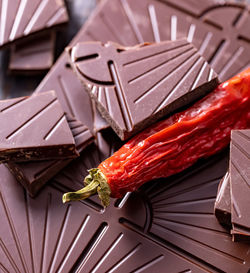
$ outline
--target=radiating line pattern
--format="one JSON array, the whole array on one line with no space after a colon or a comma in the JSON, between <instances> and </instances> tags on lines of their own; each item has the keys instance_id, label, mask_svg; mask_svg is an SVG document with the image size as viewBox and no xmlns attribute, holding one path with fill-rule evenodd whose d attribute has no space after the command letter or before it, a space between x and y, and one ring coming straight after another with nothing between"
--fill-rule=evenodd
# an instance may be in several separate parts
<instances>
[{"instance_id":1,"label":"radiating line pattern","mask_svg":"<svg viewBox=\"0 0 250 273\"><path fill-rule=\"evenodd\" d=\"M50 0L14 0L10 1L6 0L0 0L0 11L1 17L0 22L1 26L0 29L0 47L19 38L21 38L35 32L60 24L67 22L68 19L67 10L65 6L64 1Z\"/></svg>"},{"instance_id":2,"label":"radiating line pattern","mask_svg":"<svg viewBox=\"0 0 250 273\"><path fill-rule=\"evenodd\" d=\"M234 272L241 269L242 272L248 272L250 261L250 254L248 250L249 246L242 244L237 246L233 243L230 235L217 221L213 212L214 208L214 203L217 191L217 187L220 180L227 168L227 163L225 159L212 160L205 165L199 164L189 171L187 171L183 174L171 179L166 179L170 181L153 184L148 190L146 186L144 191L151 203L153 216L151 225L147 232L151 236L155 236L156 240L167 245L170 243L196 257L193 259L201 260L206 264L224 272ZM238 247L242 248L241 256L238 251ZM215 260L220 255L220 262Z\"/></svg>"},{"instance_id":3,"label":"radiating line pattern","mask_svg":"<svg viewBox=\"0 0 250 273\"><path fill-rule=\"evenodd\" d=\"M17 148L21 147L25 148L34 146L36 143L39 147L48 146L54 144L61 145L59 144L73 145L74 143L71 132L63 111L58 101L54 92L48 92L40 95L17 99L12 99L5 101L1 101L1 111L0 120L3 127L1 138L2 144L2 148ZM63 141L58 140L58 135L63 134ZM39 127L39 131L37 130L38 126L38 123L44 125ZM30 138L30 133L32 129L32 138ZM8 123L11 118L12 122Z\"/></svg>"},{"instance_id":4,"label":"radiating line pattern","mask_svg":"<svg viewBox=\"0 0 250 273\"><path fill-rule=\"evenodd\" d=\"M148 119L154 114L161 116L169 113L182 105L181 101L190 102L191 98L189 95L190 91L196 99L205 94L200 91L206 88L199 88L210 81L214 81L207 86L207 92L216 86L216 75L213 71L193 46L184 39L177 40L173 38L174 42L166 42L127 49L123 48L111 43L104 45L100 43L93 43L79 44L71 50L72 65L81 81L86 85L92 97L97 103L102 113L109 121L114 129L123 140L127 137L139 127L143 123L145 127L149 123ZM179 99L179 105L175 106L173 102ZM118 126L119 130L115 130Z\"/></svg>"},{"instance_id":5,"label":"radiating line pattern","mask_svg":"<svg viewBox=\"0 0 250 273\"><path fill-rule=\"evenodd\" d=\"M250 226L248 203L248 194L247 194L250 190L250 174L249 170L250 152L249 146L250 138L250 130L240 130L232 132L232 139L230 151L230 166L229 170L230 180L230 188L232 207L231 213L232 229L232 233L236 241L242 239L246 238L247 239L250 235L249 224Z\"/></svg>"}]
</instances>

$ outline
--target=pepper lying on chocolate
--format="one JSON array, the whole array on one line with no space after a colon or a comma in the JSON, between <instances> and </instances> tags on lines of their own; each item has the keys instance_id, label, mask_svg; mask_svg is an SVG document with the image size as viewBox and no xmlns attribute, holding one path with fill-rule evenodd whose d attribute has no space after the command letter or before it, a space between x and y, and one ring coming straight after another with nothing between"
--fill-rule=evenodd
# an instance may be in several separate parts
<instances>
[{"instance_id":1,"label":"pepper lying on chocolate","mask_svg":"<svg viewBox=\"0 0 250 273\"><path fill-rule=\"evenodd\" d=\"M98 193L103 205L108 207L110 197L121 198L125 193L134 191L146 182L156 178L167 177L182 171L195 163L198 159L210 156L225 148L229 144L231 130L236 129L241 129L249 127L250 121L250 67L233 78L219 85L215 90L186 110L170 117L151 126L134 137L130 140L111 156L104 161L95 169L91 169L88 176L84 179L85 188L75 192L70 192L63 195L63 202L85 199L94 194Z\"/></svg>"}]
</instances>

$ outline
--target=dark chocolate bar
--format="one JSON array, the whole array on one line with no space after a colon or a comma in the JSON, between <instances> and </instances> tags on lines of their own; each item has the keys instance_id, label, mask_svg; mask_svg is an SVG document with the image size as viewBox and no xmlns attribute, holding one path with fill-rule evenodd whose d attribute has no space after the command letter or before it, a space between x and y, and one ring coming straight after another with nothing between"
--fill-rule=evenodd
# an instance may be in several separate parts
<instances>
[{"instance_id":1,"label":"dark chocolate bar","mask_svg":"<svg viewBox=\"0 0 250 273\"><path fill-rule=\"evenodd\" d=\"M0 0L1 14L0 41L0 47L16 40L37 32L51 28L51 27L65 23L68 21L68 17L67 10L65 5L64 0L46 0L48 1L40 0L10 1Z\"/></svg>"},{"instance_id":2,"label":"dark chocolate bar","mask_svg":"<svg viewBox=\"0 0 250 273\"><path fill-rule=\"evenodd\" d=\"M1 176L0 190L1 194L0 205L0 216L2 220L0 232L1 245L0 265L8 272L18 271L23 272L169 272L224 272L231 273L238 272L247 273L250 267L249 245L242 243L233 243L230 236L217 221L213 213L213 207L219 181L227 169L227 155L221 155L197 164L187 171L174 177L152 182L142 188L137 192L130 194L119 200L112 200L111 205L104 212L96 196L81 202L73 202L66 205L61 202L62 193L69 190L75 190L82 186L82 181L88 169L97 166L101 156L107 157L113 148L112 131L105 140L104 136L99 133L99 146L91 145L47 186L35 199L31 199L16 182L4 166L0 166Z\"/></svg>"},{"instance_id":3,"label":"dark chocolate bar","mask_svg":"<svg viewBox=\"0 0 250 273\"><path fill-rule=\"evenodd\" d=\"M0 101L0 122L1 126L0 155L0 162L13 161L29 161L34 160L57 159L73 158L79 155L75 148L75 142L70 129L64 112L61 107L54 91L48 91L48 92L27 97L23 97Z\"/></svg>"},{"instance_id":4,"label":"dark chocolate bar","mask_svg":"<svg viewBox=\"0 0 250 273\"><path fill-rule=\"evenodd\" d=\"M78 77L88 89L90 94L95 101L102 115L108 122L122 140L126 139L143 129L165 115L172 113L181 107L185 106L212 91L218 84L217 76L204 59L201 57L196 48L185 39L164 42L152 44L143 44L136 46L126 48L122 46L111 42L104 44L97 42L79 43L74 47L70 49L72 65Z\"/></svg>"},{"instance_id":5,"label":"dark chocolate bar","mask_svg":"<svg viewBox=\"0 0 250 273\"><path fill-rule=\"evenodd\" d=\"M73 160L71 159L66 159L62 160L48 160L44 161L22 162L8 162L6 165L13 174L18 181L25 187L30 196L34 197L45 184L46 183L61 170ZM74 118L67 115L67 121L72 132L75 142L76 148L79 153L83 151L86 146L90 144L93 140L93 136L89 129L84 125L78 121Z\"/></svg>"},{"instance_id":6,"label":"dark chocolate bar","mask_svg":"<svg viewBox=\"0 0 250 273\"><path fill-rule=\"evenodd\" d=\"M10 52L10 60L8 69L11 73L31 75L45 72L47 70L53 65L54 57L55 38L56 34L54 31L52 31L43 35L39 34L32 36L32 38L28 39L27 38L21 41L17 42L13 45L11 45Z\"/></svg>"},{"instance_id":7,"label":"dark chocolate bar","mask_svg":"<svg viewBox=\"0 0 250 273\"><path fill-rule=\"evenodd\" d=\"M240 130L236 131L232 131L231 139L230 162L230 176L231 198L231 208L232 228L231 232L234 241L250 241L250 213L249 209L250 199L250 170L249 165L250 159L250 130Z\"/></svg>"},{"instance_id":8,"label":"dark chocolate bar","mask_svg":"<svg viewBox=\"0 0 250 273\"><path fill-rule=\"evenodd\" d=\"M219 183L217 195L215 202L214 209L215 215L220 223L228 228L231 228L232 224L231 223L231 202L230 183L230 179L228 171Z\"/></svg>"}]
</instances>

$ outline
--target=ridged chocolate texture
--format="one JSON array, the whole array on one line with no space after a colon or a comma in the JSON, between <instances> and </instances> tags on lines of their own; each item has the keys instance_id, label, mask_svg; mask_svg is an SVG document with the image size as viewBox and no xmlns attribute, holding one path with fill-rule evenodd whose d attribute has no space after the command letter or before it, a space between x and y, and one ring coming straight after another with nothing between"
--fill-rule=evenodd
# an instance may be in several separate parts
<instances>
[{"instance_id":1,"label":"ridged chocolate texture","mask_svg":"<svg viewBox=\"0 0 250 273\"><path fill-rule=\"evenodd\" d=\"M31 199L16 182L4 167L0 166L1 175L0 192L0 216L2 220L0 232L1 245L0 265L8 272L18 271L23 272L139 272L248 272L250 265L249 245L241 243L236 244L231 241L231 237L220 225L213 214L213 209L218 183L228 167L226 157L215 156L214 160L208 160L175 177L152 182L133 194L127 194L122 200L112 200L110 207L104 211L97 197L92 197L82 202L74 202L66 205L61 202L62 193L69 190L75 190L82 186L82 180L88 169L97 165L101 157L107 157L113 149L110 143L114 143L111 132L107 135L108 141L99 132L98 143L98 148L94 145L89 146L86 150L50 183L35 199Z\"/></svg>"},{"instance_id":2,"label":"ridged chocolate texture","mask_svg":"<svg viewBox=\"0 0 250 273\"><path fill-rule=\"evenodd\" d=\"M67 58L68 56L64 53L52 68L39 86L34 93L42 93L47 91L45 90L55 90L59 101L64 111L71 115L75 117L89 128L93 132L97 132L106 128L109 127L106 121L101 117L94 104L91 100L87 92L83 88L81 82L77 79L72 70Z\"/></svg>"},{"instance_id":3,"label":"ridged chocolate texture","mask_svg":"<svg viewBox=\"0 0 250 273\"><path fill-rule=\"evenodd\" d=\"M231 231L234 241L239 241L243 240L250 241L250 214L249 210L250 196L250 170L249 166L250 162L250 130L240 130L236 131L232 131L231 141L230 160L230 175L231 197L232 207L231 211L232 225L232 229Z\"/></svg>"},{"instance_id":4,"label":"ridged chocolate texture","mask_svg":"<svg viewBox=\"0 0 250 273\"><path fill-rule=\"evenodd\" d=\"M75 148L75 142L70 129L64 112L61 107L54 91L48 91L48 92L28 97L24 97L0 101L0 121L1 125L0 142L0 162L13 161L29 161L34 160L57 159L73 158L79 155Z\"/></svg>"},{"instance_id":5,"label":"ridged chocolate texture","mask_svg":"<svg viewBox=\"0 0 250 273\"><path fill-rule=\"evenodd\" d=\"M0 20L0 47L13 41L17 39L22 38L33 33L50 28L57 25L64 23L68 21L68 16L64 1L62 0L10 0L12 1L4 0L0 0L0 9L1 13Z\"/></svg>"},{"instance_id":6,"label":"ridged chocolate texture","mask_svg":"<svg viewBox=\"0 0 250 273\"><path fill-rule=\"evenodd\" d=\"M71 57L72 65L79 78L87 87L91 96L95 100L100 111L122 140L128 138L165 115L169 114L203 96L214 89L218 85L217 76L204 59L200 56L195 47L184 39L180 40L150 44L143 44L138 46L126 48L111 42L104 44L97 42L80 43L71 49Z\"/></svg>"},{"instance_id":7,"label":"ridged chocolate texture","mask_svg":"<svg viewBox=\"0 0 250 273\"><path fill-rule=\"evenodd\" d=\"M193 43L194 45L205 58L219 76L221 81L225 81L240 71L249 66L250 60L250 35L248 29L250 19L248 7L244 4L228 3L221 1L205 1L201 4L198 0L191 1L147 0L143 1L123 0L116 0L112 1L112 9L110 9L110 0L104 0L98 7L97 11L89 20L82 30L82 41L86 41L99 40L103 42L112 41L127 46L133 45L146 42L157 42L167 40L174 40L186 37L188 41Z\"/></svg>"},{"instance_id":8,"label":"ridged chocolate texture","mask_svg":"<svg viewBox=\"0 0 250 273\"><path fill-rule=\"evenodd\" d=\"M52 31L43 35L40 34L34 35L34 37L17 42L13 45L11 45L9 66L8 68L12 73L19 74L29 74L27 75L33 74L42 73L49 69L53 65L56 33Z\"/></svg>"},{"instance_id":9,"label":"ridged chocolate texture","mask_svg":"<svg viewBox=\"0 0 250 273\"><path fill-rule=\"evenodd\" d=\"M215 202L214 209L215 215L220 223L225 226L229 228L231 228L231 202L230 183L230 179L228 171L219 183L217 195Z\"/></svg>"},{"instance_id":10,"label":"ridged chocolate texture","mask_svg":"<svg viewBox=\"0 0 250 273\"><path fill-rule=\"evenodd\" d=\"M6 165L13 174L17 180L25 187L30 196L34 197L47 182L61 170L73 160L71 159L66 159L64 160L48 160L44 161L22 162L19 163L15 162L8 162ZM67 115L67 121L68 123L75 141L76 148L79 153L83 151L86 146L93 142L93 136L89 129L79 121L74 118Z\"/></svg>"},{"instance_id":11,"label":"ridged chocolate texture","mask_svg":"<svg viewBox=\"0 0 250 273\"><path fill-rule=\"evenodd\" d=\"M103 0L88 21L84 25L70 44L71 48L79 42L90 41L100 41L104 43L108 41L116 42L125 46L132 46L140 43L149 42L157 42L167 40L174 40L185 37L199 49L200 54L204 56L209 63L217 73L222 81L228 79L249 65L250 61L250 51L248 26L249 24L249 12L245 4L229 3L213 0L204 1L194 0L190 2L185 0L177 1L172 1L147 0L143 1L125 0ZM64 108L72 115L71 107L75 113L76 118L91 128L84 120L80 110L79 102L86 100L80 80L76 80L69 66L67 53L63 53L59 59L35 91L40 92L47 90L55 90ZM97 130L107 127L107 123L103 121L97 113L95 127ZM72 99L71 85L74 87L74 92L79 99L76 101ZM214 24L207 20L212 17L215 23ZM93 111L95 114L95 107Z\"/></svg>"}]
</instances>

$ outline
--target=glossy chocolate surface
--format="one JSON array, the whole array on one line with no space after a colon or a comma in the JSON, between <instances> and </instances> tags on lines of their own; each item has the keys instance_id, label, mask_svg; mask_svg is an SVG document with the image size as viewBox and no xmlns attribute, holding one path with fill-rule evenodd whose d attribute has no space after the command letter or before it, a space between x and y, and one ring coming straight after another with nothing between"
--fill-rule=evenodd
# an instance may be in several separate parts
<instances>
[{"instance_id":1,"label":"glossy chocolate surface","mask_svg":"<svg viewBox=\"0 0 250 273\"><path fill-rule=\"evenodd\" d=\"M0 162L12 161L16 162L23 161L52 159L73 158L79 154L75 149L75 142L64 113L54 91L49 91L42 94L35 95L28 97L23 97L0 101L0 121L1 125L0 144Z\"/></svg>"},{"instance_id":2,"label":"glossy chocolate surface","mask_svg":"<svg viewBox=\"0 0 250 273\"><path fill-rule=\"evenodd\" d=\"M110 42L104 44L97 42L79 43L70 50L72 65L78 77L88 89L91 96L96 102L98 107L103 115L122 140L130 137L162 117L167 115L205 95L214 89L218 83L216 74L199 54L194 46L185 39L149 44L143 44L126 48L120 45Z\"/></svg>"},{"instance_id":3,"label":"glossy chocolate surface","mask_svg":"<svg viewBox=\"0 0 250 273\"><path fill-rule=\"evenodd\" d=\"M68 17L67 10L65 4L63 0L50 0L46 1L36 0L29 0L25 1L11 0L13 1L0 0L1 16L0 39L0 48L4 45L39 31L45 30L54 26L64 23L68 21Z\"/></svg>"}]
</instances>

